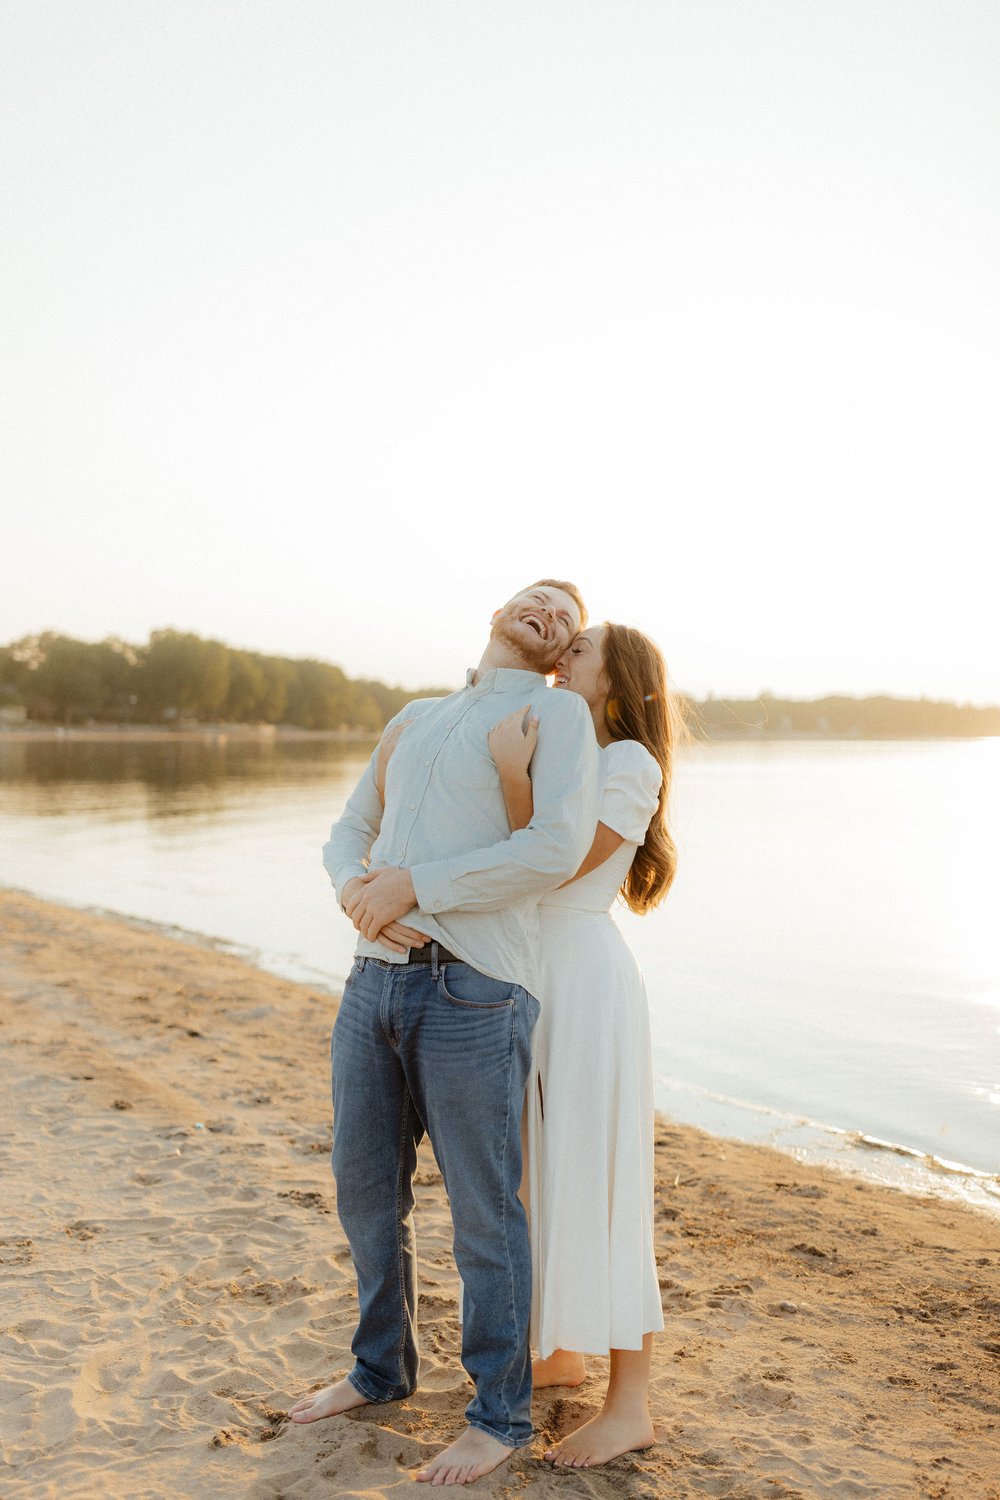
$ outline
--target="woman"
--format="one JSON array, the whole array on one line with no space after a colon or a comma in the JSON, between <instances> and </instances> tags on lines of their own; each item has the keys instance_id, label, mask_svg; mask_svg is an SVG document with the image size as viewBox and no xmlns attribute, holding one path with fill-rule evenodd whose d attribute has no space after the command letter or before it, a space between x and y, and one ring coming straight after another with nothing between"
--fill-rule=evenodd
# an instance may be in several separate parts
<instances>
[{"instance_id":1,"label":"woman","mask_svg":"<svg viewBox=\"0 0 1000 1500\"><path fill-rule=\"evenodd\" d=\"M602 784L599 819L592 848L573 880L544 897L540 905L543 977L526 1114L526 1178L533 1261L532 1341L540 1355L533 1369L535 1386L580 1384L586 1376L585 1354L610 1354L610 1380L601 1412L549 1449L545 1456L564 1466L590 1466L654 1443L647 1396L653 1333L664 1328L653 1242L653 1104L648 1014L642 975L609 910L619 893L634 912L646 913L665 897L675 873L676 850L664 819L672 773L675 715L660 651L642 633L622 625L608 624L581 631L556 666L555 689L581 693L590 707L601 752ZM526 825L532 812L529 766L538 728L515 713L492 730L489 746L499 769L512 830Z\"/></svg>"}]
</instances>

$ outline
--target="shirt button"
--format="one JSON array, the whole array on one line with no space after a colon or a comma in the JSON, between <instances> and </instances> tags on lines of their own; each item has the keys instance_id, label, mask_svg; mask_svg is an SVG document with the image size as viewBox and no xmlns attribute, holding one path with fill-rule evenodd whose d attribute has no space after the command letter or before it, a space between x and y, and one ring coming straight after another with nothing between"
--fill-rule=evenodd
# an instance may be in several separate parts
<instances>
[{"instance_id":1,"label":"shirt button","mask_svg":"<svg viewBox=\"0 0 1000 1500\"><path fill-rule=\"evenodd\" d=\"M410 810L416 810L416 804L411 803L410 806Z\"/></svg>"}]
</instances>

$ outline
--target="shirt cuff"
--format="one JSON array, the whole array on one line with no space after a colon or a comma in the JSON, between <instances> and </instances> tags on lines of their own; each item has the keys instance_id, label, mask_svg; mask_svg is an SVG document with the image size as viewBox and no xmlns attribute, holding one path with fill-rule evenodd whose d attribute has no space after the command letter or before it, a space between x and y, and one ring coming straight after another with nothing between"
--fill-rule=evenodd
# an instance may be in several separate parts
<instances>
[{"instance_id":1,"label":"shirt cuff","mask_svg":"<svg viewBox=\"0 0 1000 1500\"><path fill-rule=\"evenodd\" d=\"M417 905L421 911L430 914L448 910L452 902L452 881L448 871L448 861L442 860L420 864L409 869Z\"/></svg>"},{"instance_id":2,"label":"shirt cuff","mask_svg":"<svg viewBox=\"0 0 1000 1500\"><path fill-rule=\"evenodd\" d=\"M343 912L343 898L342 894L344 886L351 880L363 876L366 872L366 866L360 862L337 869L336 873L330 872L330 877L333 884L337 903Z\"/></svg>"}]
</instances>

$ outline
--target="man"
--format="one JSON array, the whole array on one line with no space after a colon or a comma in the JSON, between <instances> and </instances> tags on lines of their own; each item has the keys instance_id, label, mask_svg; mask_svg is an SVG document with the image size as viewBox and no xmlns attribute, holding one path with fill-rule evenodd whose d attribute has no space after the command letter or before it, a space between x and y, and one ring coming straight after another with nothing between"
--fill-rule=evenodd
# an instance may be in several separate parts
<instances>
[{"instance_id":1,"label":"man","mask_svg":"<svg viewBox=\"0 0 1000 1500\"><path fill-rule=\"evenodd\" d=\"M290 1408L293 1421L313 1421L360 1405L402 1399L415 1387L418 1365L412 1179L418 1142L429 1133L451 1203L456 1261L463 1280L463 1364L477 1387L464 1432L416 1477L436 1484L467 1483L489 1472L532 1438L529 1348L530 1256L525 1215L517 1196L521 1173L520 1121L538 1001L534 998L538 935L537 898L574 875L591 843L597 815L597 747L589 712L579 695L548 692L544 678L586 619L574 585L547 579L518 594L494 615L487 649L461 692L409 704L388 728L406 723L393 753L381 805L377 750L324 848L324 861L340 902L360 933L355 963L339 1009L333 1037L334 1167L339 1214L355 1261L360 1309L350 1375ZM531 768L535 814L527 828L511 834L487 735L495 723L521 707L540 721Z\"/></svg>"}]
</instances>

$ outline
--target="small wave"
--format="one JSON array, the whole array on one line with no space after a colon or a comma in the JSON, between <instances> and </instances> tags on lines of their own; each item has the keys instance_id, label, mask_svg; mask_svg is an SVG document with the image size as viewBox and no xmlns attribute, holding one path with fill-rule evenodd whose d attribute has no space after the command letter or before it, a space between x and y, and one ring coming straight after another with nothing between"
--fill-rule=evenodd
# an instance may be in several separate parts
<instances>
[{"instance_id":1,"label":"small wave","mask_svg":"<svg viewBox=\"0 0 1000 1500\"><path fill-rule=\"evenodd\" d=\"M881 1139L860 1131L847 1131L843 1133L848 1144L887 1152L910 1159L933 1171L975 1180L990 1190L1000 1194L1000 1175L991 1173L898 1143Z\"/></svg>"},{"instance_id":2,"label":"small wave","mask_svg":"<svg viewBox=\"0 0 1000 1500\"><path fill-rule=\"evenodd\" d=\"M718 1135L768 1145L805 1160L824 1163L906 1189L943 1195L983 1207L1000 1204L1000 1175L893 1141L885 1140L858 1129L847 1129L768 1105L741 1099L661 1074L656 1077L657 1106L674 1117ZM881 1160L881 1167L863 1165L865 1154Z\"/></svg>"}]
</instances>

